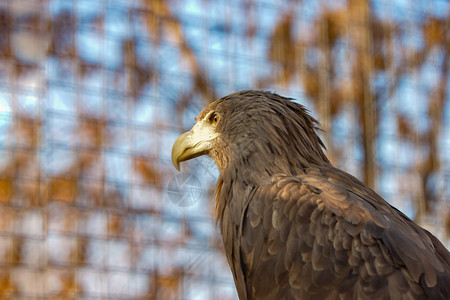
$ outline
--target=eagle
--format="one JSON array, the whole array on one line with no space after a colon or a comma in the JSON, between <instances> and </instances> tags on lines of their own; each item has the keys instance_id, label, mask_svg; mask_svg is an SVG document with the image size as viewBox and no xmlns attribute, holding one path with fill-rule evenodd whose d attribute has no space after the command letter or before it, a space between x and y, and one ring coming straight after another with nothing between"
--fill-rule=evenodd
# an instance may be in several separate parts
<instances>
[{"instance_id":1,"label":"eagle","mask_svg":"<svg viewBox=\"0 0 450 300\"><path fill-rule=\"evenodd\" d=\"M220 173L215 189L216 211L227 259L233 275L239 299L450 299L450 253L434 235L418 225L358 179L332 165L325 154L325 147L318 134L319 124L304 106L278 94L266 91L247 90L234 93L212 102L201 111L192 129L179 137L172 147L172 162L179 171L181 162L206 154L213 159Z\"/></svg>"}]
</instances>

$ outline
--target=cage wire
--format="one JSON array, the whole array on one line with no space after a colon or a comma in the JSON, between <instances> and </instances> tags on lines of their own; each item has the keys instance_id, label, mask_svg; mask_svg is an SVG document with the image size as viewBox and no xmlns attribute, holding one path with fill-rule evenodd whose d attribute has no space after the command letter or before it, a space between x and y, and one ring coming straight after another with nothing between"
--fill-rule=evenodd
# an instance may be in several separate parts
<instances>
[{"instance_id":1,"label":"cage wire","mask_svg":"<svg viewBox=\"0 0 450 300\"><path fill-rule=\"evenodd\" d=\"M70 0L2 0L0 9L0 299L237 299L232 277L223 254L221 238L215 226L213 192L218 173L211 159L202 158L183 164L179 175L170 163L171 145L180 133L194 124L194 118L207 103L217 98L241 89L267 89L295 99L308 107L321 122L329 156L334 165L348 171L376 189L385 199L434 233L448 246L450 178L450 111L448 87L449 4L445 1L256 1Z\"/></svg>"}]
</instances>

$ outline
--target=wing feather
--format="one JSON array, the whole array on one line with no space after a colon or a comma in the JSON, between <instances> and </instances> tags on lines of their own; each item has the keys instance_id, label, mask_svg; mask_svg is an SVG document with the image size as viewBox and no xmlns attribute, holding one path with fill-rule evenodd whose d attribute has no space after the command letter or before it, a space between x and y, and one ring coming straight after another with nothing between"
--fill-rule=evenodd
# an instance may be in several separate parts
<instances>
[{"instance_id":1,"label":"wing feather","mask_svg":"<svg viewBox=\"0 0 450 300\"><path fill-rule=\"evenodd\" d=\"M270 184L257 190L249 202L242 224L240 255L248 299L393 299L450 298L450 270L446 248L435 242L435 238L388 204L374 192L353 177L339 170L330 167L325 169L312 169L301 175L295 176L278 175L273 177Z\"/></svg>"}]
</instances>

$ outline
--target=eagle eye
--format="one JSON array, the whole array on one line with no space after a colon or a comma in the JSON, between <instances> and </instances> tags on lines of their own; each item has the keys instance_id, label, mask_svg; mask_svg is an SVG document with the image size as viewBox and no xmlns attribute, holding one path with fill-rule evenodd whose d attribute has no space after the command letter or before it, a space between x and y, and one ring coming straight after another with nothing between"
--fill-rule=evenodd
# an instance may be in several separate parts
<instances>
[{"instance_id":1,"label":"eagle eye","mask_svg":"<svg viewBox=\"0 0 450 300\"><path fill-rule=\"evenodd\" d=\"M210 118L209 120L214 126L218 124L219 120L219 115L215 113L213 113Z\"/></svg>"}]
</instances>

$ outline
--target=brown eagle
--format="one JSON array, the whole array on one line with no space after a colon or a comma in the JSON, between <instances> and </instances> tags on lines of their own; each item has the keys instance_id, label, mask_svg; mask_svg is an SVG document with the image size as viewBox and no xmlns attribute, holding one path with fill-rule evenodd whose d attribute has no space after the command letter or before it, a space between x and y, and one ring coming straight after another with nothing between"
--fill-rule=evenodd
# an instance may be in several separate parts
<instances>
[{"instance_id":1,"label":"brown eagle","mask_svg":"<svg viewBox=\"0 0 450 300\"><path fill-rule=\"evenodd\" d=\"M180 162L202 155L208 155L214 160L220 172L215 191L217 213L227 258L233 274L239 298L244 299L450 299L450 253L437 238L390 205L374 191L353 176L332 166L324 153L324 145L317 134L318 122L310 115L305 107L275 93L249 90L235 93L212 102L200 113L195 126L176 140L172 150L172 162L178 170Z\"/></svg>"}]
</instances>

